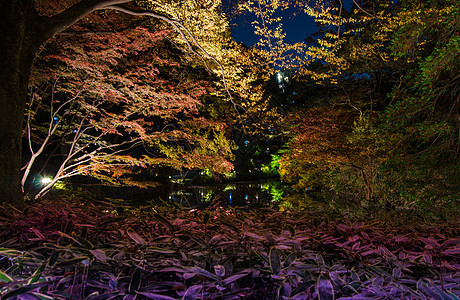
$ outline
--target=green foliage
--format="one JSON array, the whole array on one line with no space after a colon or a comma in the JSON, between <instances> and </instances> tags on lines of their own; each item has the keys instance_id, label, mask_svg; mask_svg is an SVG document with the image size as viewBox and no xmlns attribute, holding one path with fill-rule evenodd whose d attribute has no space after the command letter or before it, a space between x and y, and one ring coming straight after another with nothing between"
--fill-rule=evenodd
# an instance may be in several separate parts
<instances>
[{"instance_id":1,"label":"green foliage","mask_svg":"<svg viewBox=\"0 0 460 300\"><path fill-rule=\"evenodd\" d=\"M321 30L311 37L308 53L312 59L299 73L297 80L310 80L329 88L332 92L323 95L322 102L314 102L315 109L325 111L324 115L318 114L309 119L305 117L309 111L303 110L304 117L288 124L289 131L295 133L288 146L289 150L281 156L279 171L283 180L293 183L296 188L303 191L308 187L317 186L323 187L323 194L332 199L343 197L381 205L400 206L447 213L459 209L459 161L460 153L459 85L460 56L458 22L459 8L455 1L431 1L403 0L396 3L390 1L354 2L352 9L346 12L338 1L318 1L316 6L307 6L306 13L316 18ZM344 106L355 112L353 119L345 115L339 116L332 111ZM320 121L333 118L332 122Z\"/></svg>"},{"instance_id":2,"label":"green foliage","mask_svg":"<svg viewBox=\"0 0 460 300\"><path fill-rule=\"evenodd\" d=\"M270 177L277 176L279 176L278 170L279 166L279 161L281 158L281 154L272 154L271 157L271 161L267 164L262 164L262 165L261 169L264 174ZM280 153L279 150L278 153Z\"/></svg>"}]
</instances>

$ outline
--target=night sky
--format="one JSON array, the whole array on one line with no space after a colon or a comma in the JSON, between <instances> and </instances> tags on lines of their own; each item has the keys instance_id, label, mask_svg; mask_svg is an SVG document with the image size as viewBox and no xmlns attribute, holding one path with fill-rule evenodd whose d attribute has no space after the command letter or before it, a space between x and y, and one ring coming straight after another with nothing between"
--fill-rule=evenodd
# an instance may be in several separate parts
<instances>
[{"instance_id":1,"label":"night sky","mask_svg":"<svg viewBox=\"0 0 460 300\"><path fill-rule=\"evenodd\" d=\"M284 24L283 28L286 34L286 38L285 41L291 44L302 41L309 35L316 31L316 26L313 18L299 11L299 8L293 8L284 11L283 14ZM251 23L254 19L254 15L246 14L230 18L230 23L232 30L232 37L238 42L243 42L245 45L250 46L254 45L259 38L253 34L253 28L251 27ZM224 12L226 12L230 15L231 8L235 6L238 0L223 0L223 6ZM344 8L348 10L351 8L352 0L344 0Z\"/></svg>"}]
</instances>

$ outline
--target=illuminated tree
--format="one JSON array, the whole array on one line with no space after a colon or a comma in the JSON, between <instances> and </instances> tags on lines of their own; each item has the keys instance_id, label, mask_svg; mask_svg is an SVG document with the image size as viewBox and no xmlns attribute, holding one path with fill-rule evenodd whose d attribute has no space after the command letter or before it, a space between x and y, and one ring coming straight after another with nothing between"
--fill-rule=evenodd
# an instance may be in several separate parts
<instances>
[{"instance_id":1,"label":"illuminated tree","mask_svg":"<svg viewBox=\"0 0 460 300\"><path fill-rule=\"evenodd\" d=\"M5 201L19 201L21 197L20 181L21 145L21 133L27 99L29 77L34 59L41 47L55 35L61 32L81 19L98 10L114 10L124 14L149 16L167 22L183 39L188 41L188 50L194 53L200 52L201 56L217 63L199 45L180 23L171 19L171 11L162 14L154 12L160 5L152 1L151 9L147 9L148 1L136 3L129 0L88 0L51 3L28 0L22 1L3 1L0 5L0 37L2 41L1 52L2 59L1 66L3 71L0 77L0 103L2 110L0 117L0 138L1 142L0 155L1 166L0 181L0 194ZM75 63L84 63L84 61L76 61Z\"/></svg>"},{"instance_id":2,"label":"illuminated tree","mask_svg":"<svg viewBox=\"0 0 460 300\"><path fill-rule=\"evenodd\" d=\"M290 130L293 137L288 144L289 149L282 157L279 161L279 172L283 180L293 183L295 188L301 190L324 185L328 173L342 166L352 164L350 153L350 149L346 142L347 131L349 128L353 115L348 112L339 109L319 108L308 109L291 113L286 126Z\"/></svg>"},{"instance_id":3,"label":"illuminated tree","mask_svg":"<svg viewBox=\"0 0 460 300\"><path fill-rule=\"evenodd\" d=\"M335 91L325 98L322 105L345 105L356 111L358 117L351 125L347 139L349 154L360 168L367 190L367 196L410 205L438 200L454 203L459 191L454 182L458 178L459 136L458 64L459 58L458 19L459 8L454 1L362 1L354 0L351 11L344 11L342 1L317 1L316 6L307 6L306 12L316 18L321 30L317 35L318 39L313 40L306 53L312 59L301 72L302 76ZM360 178L359 173L349 177L352 169L342 168L342 185L350 188L353 183L346 178Z\"/></svg>"}]
</instances>

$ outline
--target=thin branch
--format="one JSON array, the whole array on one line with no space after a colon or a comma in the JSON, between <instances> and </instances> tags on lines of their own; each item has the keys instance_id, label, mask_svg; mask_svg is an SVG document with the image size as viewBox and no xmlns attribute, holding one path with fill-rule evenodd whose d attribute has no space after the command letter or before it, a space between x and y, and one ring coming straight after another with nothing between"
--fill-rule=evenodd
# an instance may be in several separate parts
<instances>
[{"instance_id":1,"label":"thin branch","mask_svg":"<svg viewBox=\"0 0 460 300\"><path fill-rule=\"evenodd\" d=\"M340 39L341 29L341 24L342 14L343 4L342 0L340 0L340 6L338 20L338 25L337 40L337 44Z\"/></svg>"},{"instance_id":2,"label":"thin branch","mask_svg":"<svg viewBox=\"0 0 460 300\"><path fill-rule=\"evenodd\" d=\"M353 0L353 3L362 11L369 16L378 20L380 24L384 25L383 24L382 22L381 19L367 11L360 6L356 1L357 0Z\"/></svg>"}]
</instances>

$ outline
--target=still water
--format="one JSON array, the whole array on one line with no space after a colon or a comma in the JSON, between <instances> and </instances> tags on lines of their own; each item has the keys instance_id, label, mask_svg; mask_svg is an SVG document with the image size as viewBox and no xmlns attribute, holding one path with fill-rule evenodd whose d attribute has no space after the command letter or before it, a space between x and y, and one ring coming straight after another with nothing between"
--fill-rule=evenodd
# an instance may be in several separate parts
<instances>
[{"instance_id":1,"label":"still water","mask_svg":"<svg viewBox=\"0 0 460 300\"><path fill-rule=\"evenodd\" d=\"M153 202L166 202L171 201L186 207L199 207L204 208L208 206L240 206L249 208L253 208L271 206L282 198L284 191L283 184L278 180L261 180L263 181L240 182L196 185L168 183L152 189L142 189L130 186L116 187L104 187L104 195L106 199L115 199L126 200L134 204L143 204Z\"/></svg>"},{"instance_id":2,"label":"still water","mask_svg":"<svg viewBox=\"0 0 460 300\"><path fill-rule=\"evenodd\" d=\"M254 182L243 182L227 183L208 185L179 185L171 184L170 188L167 192L167 197L168 201L173 201L183 206L194 207L205 207L209 205L234 206L251 207L258 207L271 206L273 202L280 201L284 191L282 184L278 181L274 180L265 180Z\"/></svg>"}]
</instances>

